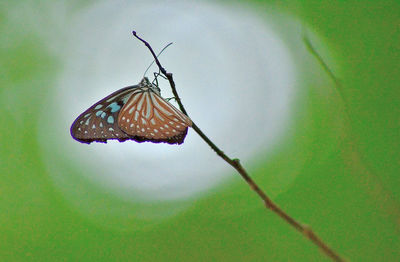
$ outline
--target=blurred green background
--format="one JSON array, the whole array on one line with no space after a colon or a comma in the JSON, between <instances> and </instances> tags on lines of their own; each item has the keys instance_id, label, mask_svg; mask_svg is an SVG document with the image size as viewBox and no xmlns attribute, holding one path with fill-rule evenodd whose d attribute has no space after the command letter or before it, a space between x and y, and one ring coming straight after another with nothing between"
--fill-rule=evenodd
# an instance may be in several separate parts
<instances>
[{"instance_id":1,"label":"blurred green background","mask_svg":"<svg viewBox=\"0 0 400 262\"><path fill-rule=\"evenodd\" d=\"M321 37L337 63L333 70L340 81L346 104L341 99L331 80L326 76L325 86L304 78L306 109L296 113L296 124L289 129L290 137L265 161L260 158L259 165L249 167L255 179L268 194L271 185L277 183L275 175L300 170L292 186L273 200L297 220L309 225L339 253L353 261L398 261L400 257L400 208L399 203L400 127L399 92L400 74L400 1L306 1L253 1L260 12L271 8L298 18ZM62 69L62 62L53 54L43 37L28 30L32 22L23 14L30 11L42 14L43 21L52 21L51 13L41 1L1 1L0 7L0 181L0 261L324 261L328 260L315 246L271 212L266 210L258 198L239 177L197 201L182 213L170 218L146 224L146 218L138 223L133 217L131 228L119 230L104 226L83 216L72 207L55 187L44 163L38 138L39 114L45 105L46 98ZM71 15L96 1L71 1L66 4ZM65 163L63 172L79 177L80 168L72 163ZM98 208L111 208L113 195L99 201ZM62 32L51 31L45 32L63 38ZM29 10L22 8L29 2ZM275 174L272 180L267 174Z\"/></svg>"}]
</instances>

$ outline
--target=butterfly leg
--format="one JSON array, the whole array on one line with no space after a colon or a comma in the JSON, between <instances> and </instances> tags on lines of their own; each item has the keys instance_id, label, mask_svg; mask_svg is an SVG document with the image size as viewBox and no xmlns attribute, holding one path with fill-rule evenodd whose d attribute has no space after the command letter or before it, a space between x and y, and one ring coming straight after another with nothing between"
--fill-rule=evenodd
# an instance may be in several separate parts
<instances>
[{"instance_id":1,"label":"butterfly leg","mask_svg":"<svg viewBox=\"0 0 400 262\"><path fill-rule=\"evenodd\" d=\"M158 88L158 79L156 79L160 76L165 79L168 79L163 75L161 74L160 69L158 72L154 72L154 76L155 78L152 83L153 84L157 86ZM171 101L169 100L175 99L176 102L176 98L174 97L170 97L172 98L165 98L166 101Z\"/></svg>"},{"instance_id":2,"label":"butterfly leg","mask_svg":"<svg viewBox=\"0 0 400 262\"><path fill-rule=\"evenodd\" d=\"M174 97L170 97L172 98L166 98L164 99L168 101L168 102L173 99L176 101L176 98Z\"/></svg>"},{"instance_id":3,"label":"butterfly leg","mask_svg":"<svg viewBox=\"0 0 400 262\"><path fill-rule=\"evenodd\" d=\"M155 78L152 83L152 84L156 84L154 85L158 86L158 79L156 79L160 76L165 79L168 79L163 75L161 74L160 69L158 72L154 72L154 76Z\"/></svg>"},{"instance_id":4,"label":"butterfly leg","mask_svg":"<svg viewBox=\"0 0 400 262\"><path fill-rule=\"evenodd\" d=\"M161 74L159 73L154 72L154 81L153 79L152 84L157 86L158 88L158 81L157 77Z\"/></svg>"}]
</instances>

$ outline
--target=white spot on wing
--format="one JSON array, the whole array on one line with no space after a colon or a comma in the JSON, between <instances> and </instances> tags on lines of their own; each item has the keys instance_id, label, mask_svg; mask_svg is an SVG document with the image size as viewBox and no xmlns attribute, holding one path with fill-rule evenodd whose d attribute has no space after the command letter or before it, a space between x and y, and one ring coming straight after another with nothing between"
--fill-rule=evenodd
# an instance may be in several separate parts
<instances>
[{"instance_id":1,"label":"white spot on wing","mask_svg":"<svg viewBox=\"0 0 400 262\"><path fill-rule=\"evenodd\" d=\"M85 125L89 125L89 122L91 117L90 117L86 120Z\"/></svg>"}]
</instances>

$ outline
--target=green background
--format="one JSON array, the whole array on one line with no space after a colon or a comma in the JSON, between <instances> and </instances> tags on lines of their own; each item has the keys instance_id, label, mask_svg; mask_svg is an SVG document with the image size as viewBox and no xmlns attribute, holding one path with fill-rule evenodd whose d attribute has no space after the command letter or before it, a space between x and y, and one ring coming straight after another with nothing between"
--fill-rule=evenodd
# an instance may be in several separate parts
<instances>
[{"instance_id":1,"label":"green background","mask_svg":"<svg viewBox=\"0 0 400 262\"><path fill-rule=\"evenodd\" d=\"M300 170L292 186L273 200L297 220L309 225L328 243L342 255L354 261L398 261L400 257L399 227L400 223L400 181L399 177L400 153L400 87L400 3L395 1L257 1L254 4L267 9L265 3L285 13L295 15L322 38L339 64L332 70L340 80L345 104L329 79L325 87L305 79L307 108L298 113L296 125L290 128L291 138L265 162L260 160L261 165L249 167L256 180L268 194L270 185L278 182L265 174L285 174L293 169ZM29 22L22 13L18 18L18 11L24 2L2 1L0 5L0 164L0 261L321 261L328 260L315 246L271 212L266 210L258 198L239 177L198 201L183 213L157 223L142 221L134 229L118 230L93 222L71 207L54 185L45 166L38 139L39 114L45 104L45 97L55 83L62 64L50 51L43 38L27 30ZM92 2L70 1L68 12L73 13ZM43 20L49 14L39 2L24 1L35 7L32 11L43 13ZM79 178L79 168L71 162L61 166ZM104 200L104 208L109 208L108 204L111 198Z\"/></svg>"}]
</instances>

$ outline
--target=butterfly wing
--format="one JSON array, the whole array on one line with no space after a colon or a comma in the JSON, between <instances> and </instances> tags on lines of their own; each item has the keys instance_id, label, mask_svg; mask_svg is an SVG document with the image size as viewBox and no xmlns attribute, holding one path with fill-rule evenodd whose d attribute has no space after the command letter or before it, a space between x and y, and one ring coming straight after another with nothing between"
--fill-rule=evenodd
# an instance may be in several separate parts
<instances>
[{"instance_id":1,"label":"butterfly wing","mask_svg":"<svg viewBox=\"0 0 400 262\"><path fill-rule=\"evenodd\" d=\"M188 127L192 126L192 121L185 115L177 109L170 103L157 94L151 89L147 89L146 91L142 92L133 93L121 110L118 117L118 124L121 130L127 134L132 136L136 136L135 140L139 142L144 141L150 141L156 143L164 142L170 144L182 144L187 133Z\"/></svg>"},{"instance_id":2,"label":"butterfly wing","mask_svg":"<svg viewBox=\"0 0 400 262\"><path fill-rule=\"evenodd\" d=\"M108 139L116 139L121 142L132 138L120 129L117 122L119 112L124 105L128 100L132 93L139 86L130 86L121 89L101 100L92 106L79 116L73 123L70 130L72 137L76 140L80 142L89 144L94 141L106 143Z\"/></svg>"}]
</instances>

